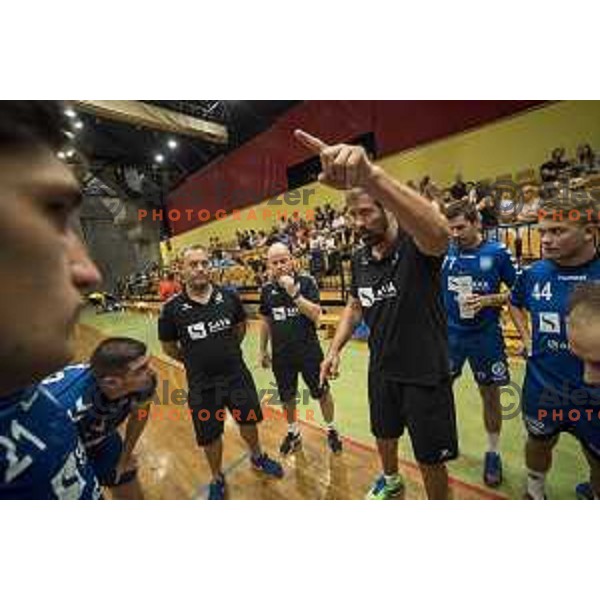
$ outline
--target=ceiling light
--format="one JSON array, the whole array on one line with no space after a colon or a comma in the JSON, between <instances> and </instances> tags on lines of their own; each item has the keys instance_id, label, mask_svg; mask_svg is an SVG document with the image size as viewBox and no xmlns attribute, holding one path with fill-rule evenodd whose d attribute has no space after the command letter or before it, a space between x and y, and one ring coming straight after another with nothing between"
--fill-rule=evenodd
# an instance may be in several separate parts
<instances>
[{"instance_id":1,"label":"ceiling light","mask_svg":"<svg viewBox=\"0 0 600 600\"><path fill-rule=\"evenodd\" d=\"M159 163L163 163L164 161L164 155L159 153L154 156L154 158L155 162Z\"/></svg>"},{"instance_id":2,"label":"ceiling light","mask_svg":"<svg viewBox=\"0 0 600 600\"><path fill-rule=\"evenodd\" d=\"M82 121L78 121L74 123L75 130L76 129L81 130L83 127L84 126Z\"/></svg>"},{"instance_id":3,"label":"ceiling light","mask_svg":"<svg viewBox=\"0 0 600 600\"><path fill-rule=\"evenodd\" d=\"M73 149L69 149L66 153L66 155L68 158L72 158L75 154L75 151Z\"/></svg>"},{"instance_id":4,"label":"ceiling light","mask_svg":"<svg viewBox=\"0 0 600 600\"><path fill-rule=\"evenodd\" d=\"M73 109L69 107L70 108L66 108L64 112L66 116L72 119L76 117L77 115L77 114Z\"/></svg>"},{"instance_id":5,"label":"ceiling light","mask_svg":"<svg viewBox=\"0 0 600 600\"><path fill-rule=\"evenodd\" d=\"M66 157L65 153L61 151L60 150L57 154L57 157L62 160L64 160Z\"/></svg>"},{"instance_id":6,"label":"ceiling light","mask_svg":"<svg viewBox=\"0 0 600 600\"><path fill-rule=\"evenodd\" d=\"M174 139L169 139L167 143L168 147L172 150L176 149L178 146L178 142Z\"/></svg>"}]
</instances>

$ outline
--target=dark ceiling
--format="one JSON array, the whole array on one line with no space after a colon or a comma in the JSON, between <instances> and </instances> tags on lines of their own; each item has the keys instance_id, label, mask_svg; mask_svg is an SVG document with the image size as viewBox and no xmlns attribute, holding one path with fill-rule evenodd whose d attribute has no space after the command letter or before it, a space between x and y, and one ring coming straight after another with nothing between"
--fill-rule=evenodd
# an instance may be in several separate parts
<instances>
[{"instance_id":1,"label":"dark ceiling","mask_svg":"<svg viewBox=\"0 0 600 600\"><path fill-rule=\"evenodd\" d=\"M229 140L227 145L217 144L186 136L174 136L162 131L158 131L97 117L80 111L75 118L84 124L76 133L73 144L89 161L92 174L100 176L104 173L133 168L161 189L161 196L171 190L190 174L202 168L215 159L229 152L271 126L275 119L300 101L267 100L242 100L230 101L208 100L145 100L143 101L191 116L216 122L224 125L228 128ZM167 144L170 139L175 139L178 148L170 149ZM154 159L160 153L164 158L160 164Z\"/></svg>"}]
</instances>

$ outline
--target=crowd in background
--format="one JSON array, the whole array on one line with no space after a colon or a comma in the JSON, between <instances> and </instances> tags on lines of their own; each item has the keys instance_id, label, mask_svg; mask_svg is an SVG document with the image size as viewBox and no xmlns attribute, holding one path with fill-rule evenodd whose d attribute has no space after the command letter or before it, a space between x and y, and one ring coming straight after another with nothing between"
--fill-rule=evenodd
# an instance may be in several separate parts
<instances>
[{"instance_id":1,"label":"crowd in background","mask_svg":"<svg viewBox=\"0 0 600 600\"><path fill-rule=\"evenodd\" d=\"M336 208L327 202L315 208L312 220L306 220L297 213L287 218L282 216L269 230L238 229L233 239L221 240L219 236L209 238L208 251L212 266L222 275L229 270L236 273L237 285L260 286L266 279L266 267L264 256L267 246L277 241L285 243L319 283L326 277L341 275L343 261L347 259L356 245L362 243L355 235L346 207ZM501 176L495 180L465 181L461 174L456 175L454 182L446 188L439 187L428 174L417 183L407 180L407 185L439 205L442 211L449 202L467 199L478 207L484 231L492 233L498 226L522 223L535 223L545 198L582 189L587 179L600 173L600 160L589 144L582 144L577 149L574 157L568 159L565 148L557 147L551 153L549 159L540 166L537 172L532 169L523 173L521 179L513 180L512 175ZM180 264L175 260L166 270L155 264L119 282L118 296L126 298L153 295L164 299L179 290ZM231 283L225 275L223 283ZM244 273L244 277L239 277L238 272Z\"/></svg>"}]
</instances>

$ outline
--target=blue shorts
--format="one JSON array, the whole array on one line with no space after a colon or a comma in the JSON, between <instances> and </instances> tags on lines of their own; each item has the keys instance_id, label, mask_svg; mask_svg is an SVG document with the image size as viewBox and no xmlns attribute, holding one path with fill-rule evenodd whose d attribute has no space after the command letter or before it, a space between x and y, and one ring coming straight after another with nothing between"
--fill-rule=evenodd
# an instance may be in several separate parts
<instances>
[{"instance_id":1,"label":"blue shorts","mask_svg":"<svg viewBox=\"0 0 600 600\"><path fill-rule=\"evenodd\" d=\"M600 461L600 403L597 393L587 401L578 401L562 398L554 394L549 394L537 385L527 381L527 376L523 388L523 414L525 426L529 435L538 439L550 439L563 432L572 433L586 449L596 458Z\"/></svg>"},{"instance_id":2,"label":"blue shorts","mask_svg":"<svg viewBox=\"0 0 600 600\"><path fill-rule=\"evenodd\" d=\"M486 386L491 385L501 386L510 383L510 376L502 331L499 325L494 324L493 326L470 333L457 332L449 331L448 339L451 376L455 379L461 375L462 369L466 360L468 360L477 384Z\"/></svg>"},{"instance_id":3,"label":"blue shorts","mask_svg":"<svg viewBox=\"0 0 600 600\"><path fill-rule=\"evenodd\" d=\"M131 481L136 475L135 471L124 473L119 481L116 480L116 470L123 448L123 441L120 435L115 432L105 439L99 445L87 450L88 457L100 484L107 487L114 487Z\"/></svg>"}]
</instances>

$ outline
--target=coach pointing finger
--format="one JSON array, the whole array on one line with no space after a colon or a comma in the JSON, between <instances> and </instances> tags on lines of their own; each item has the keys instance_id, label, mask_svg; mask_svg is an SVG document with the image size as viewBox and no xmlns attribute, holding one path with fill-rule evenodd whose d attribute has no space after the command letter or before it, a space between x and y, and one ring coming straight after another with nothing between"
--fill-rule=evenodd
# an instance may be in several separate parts
<instances>
[{"instance_id":1,"label":"coach pointing finger","mask_svg":"<svg viewBox=\"0 0 600 600\"><path fill-rule=\"evenodd\" d=\"M445 253L448 247L449 233L447 221L434 204L409 187L397 181L371 162L364 148L345 144L329 145L318 138L298 128L294 133L296 140L310 150L318 154L321 161L322 171L318 178L320 182L336 189L345 190L360 188L393 214L402 230L408 234L422 253L429 256L439 256Z\"/></svg>"},{"instance_id":2,"label":"coach pointing finger","mask_svg":"<svg viewBox=\"0 0 600 600\"><path fill-rule=\"evenodd\" d=\"M337 189L346 190L346 205L354 226L365 245L355 251L352 258L350 295L327 355L321 364L321 380L334 378L339 369L341 351L362 319L369 328L369 372L368 387L371 430L376 439L382 471L366 497L374 499L392 499L402 495L403 484L398 467L398 439L408 430L429 498L448 498L448 477L445 462L457 456L458 450L454 405L449 372L445 315L441 300L440 274L442 259L447 249L449 238L448 222L434 204L406 186L396 181L370 160L363 148L346 144L330 145L306 132L297 129L295 139L320 157L322 170L318 181Z\"/></svg>"}]
</instances>

